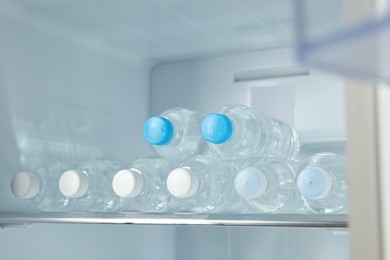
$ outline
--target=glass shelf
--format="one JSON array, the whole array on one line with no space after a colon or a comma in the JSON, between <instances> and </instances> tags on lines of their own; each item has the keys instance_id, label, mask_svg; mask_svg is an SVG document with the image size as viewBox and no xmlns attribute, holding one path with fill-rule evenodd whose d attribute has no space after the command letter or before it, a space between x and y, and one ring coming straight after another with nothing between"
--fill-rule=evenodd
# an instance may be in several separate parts
<instances>
[{"instance_id":1,"label":"glass shelf","mask_svg":"<svg viewBox=\"0 0 390 260\"><path fill-rule=\"evenodd\" d=\"M82 212L68 213L24 213L18 212L12 213L0 213L0 226L5 226L26 225L36 223L63 223L86 224L129 224L152 225L193 225L226 226L250 226L273 227L302 227L340 229L344 229L348 227L347 215L314 215L292 214L271 214L265 215L247 214L155 214L121 213L86 213Z\"/></svg>"}]
</instances>

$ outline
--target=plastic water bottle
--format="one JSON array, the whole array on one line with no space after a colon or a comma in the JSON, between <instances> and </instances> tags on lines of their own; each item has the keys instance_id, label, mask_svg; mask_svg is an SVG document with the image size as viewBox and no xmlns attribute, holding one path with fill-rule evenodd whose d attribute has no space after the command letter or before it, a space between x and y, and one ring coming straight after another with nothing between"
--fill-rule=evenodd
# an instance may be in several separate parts
<instances>
[{"instance_id":1,"label":"plastic water bottle","mask_svg":"<svg viewBox=\"0 0 390 260\"><path fill-rule=\"evenodd\" d=\"M112 178L117 171L122 168L121 164L115 161L91 160L84 163L74 170L68 170L61 175L59 182L59 187L62 194L70 199L73 204L70 210L77 211L88 211L97 212L114 211L118 209L120 201L119 197L115 195L110 185Z\"/></svg>"},{"instance_id":2,"label":"plastic water bottle","mask_svg":"<svg viewBox=\"0 0 390 260\"><path fill-rule=\"evenodd\" d=\"M347 208L347 185L346 176L347 170L346 161L344 157L340 155L332 153L318 153L309 157L300 167L297 179L297 186L306 207L312 212L321 214L328 213L337 213L345 211Z\"/></svg>"},{"instance_id":3,"label":"plastic water bottle","mask_svg":"<svg viewBox=\"0 0 390 260\"><path fill-rule=\"evenodd\" d=\"M234 182L235 190L245 201L250 209L251 213L302 213L302 204L295 185L296 171L298 163L294 161L290 161L274 158L254 158L244 163L243 168L237 175Z\"/></svg>"},{"instance_id":4,"label":"plastic water bottle","mask_svg":"<svg viewBox=\"0 0 390 260\"><path fill-rule=\"evenodd\" d=\"M241 198L235 193L233 184L235 175L238 171L238 167L228 162L224 162L218 159L205 155L197 155L192 157L177 168L171 171L167 179L167 186L170 193L177 198L182 211L198 213L238 212L244 208L244 204Z\"/></svg>"},{"instance_id":5,"label":"plastic water bottle","mask_svg":"<svg viewBox=\"0 0 390 260\"><path fill-rule=\"evenodd\" d=\"M35 171L23 171L16 174L13 178L11 184L11 190L16 197L23 199L27 199L31 201L42 211L65 211L69 209L72 204L69 199L61 194L58 188L58 182L60 177L63 172L74 167L74 163L68 163L54 162L56 163L51 163L44 167L40 168Z\"/></svg>"},{"instance_id":6,"label":"plastic water bottle","mask_svg":"<svg viewBox=\"0 0 390 260\"><path fill-rule=\"evenodd\" d=\"M169 162L161 158L155 157L150 157L136 160L128 169L123 169L117 172L112 181L112 187L114 191L119 197L123 198L121 202L120 211L158 212L165 212L173 210L178 206L174 199L169 193L166 186L166 179L171 169Z\"/></svg>"},{"instance_id":7,"label":"plastic water bottle","mask_svg":"<svg viewBox=\"0 0 390 260\"><path fill-rule=\"evenodd\" d=\"M203 120L201 124L201 133L204 139L208 141L213 154L225 160L245 160L251 157L264 156L271 156L281 158L292 158L299 150L299 145L298 136L294 129L282 122L264 115L256 115L255 111L250 108L243 105L228 105L220 108L214 113L207 115Z\"/></svg>"},{"instance_id":8,"label":"plastic water bottle","mask_svg":"<svg viewBox=\"0 0 390 260\"><path fill-rule=\"evenodd\" d=\"M201 121L205 115L185 108L173 108L164 112L159 116L155 116L148 119L144 125L144 137L147 142L153 145L156 152L162 157L170 161L174 164L178 164L193 155L200 154L205 150L206 143L201 136L199 130Z\"/></svg>"}]
</instances>

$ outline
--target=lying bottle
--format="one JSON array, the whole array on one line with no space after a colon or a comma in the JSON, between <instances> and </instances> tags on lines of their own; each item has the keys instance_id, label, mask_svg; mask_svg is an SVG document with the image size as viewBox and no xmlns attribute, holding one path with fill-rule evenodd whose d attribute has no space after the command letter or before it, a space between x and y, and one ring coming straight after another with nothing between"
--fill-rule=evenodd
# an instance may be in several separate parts
<instances>
[{"instance_id":1,"label":"lying bottle","mask_svg":"<svg viewBox=\"0 0 390 260\"><path fill-rule=\"evenodd\" d=\"M74 167L74 163L68 163L54 162L56 163L51 163L44 167L40 168L35 171L25 171L17 173L13 178L11 184L11 189L14 195L19 198L29 200L39 208L40 210L49 212L64 211L68 210L72 205L71 201L66 197L61 194L58 188L58 182L60 177L63 172Z\"/></svg>"},{"instance_id":2,"label":"lying bottle","mask_svg":"<svg viewBox=\"0 0 390 260\"><path fill-rule=\"evenodd\" d=\"M202 137L201 137L199 128L201 120L203 119L204 115L200 113L184 108L173 108L164 112L159 116L155 116L148 119L144 125L143 131L145 140L149 143L152 144L156 152L163 158L168 160L174 164L178 164L193 155L200 154L204 151L206 144Z\"/></svg>"},{"instance_id":3,"label":"lying bottle","mask_svg":"<svg viewBox=\"0 0 390 260\"><path fill-rule=\"evenodd\" d=\"M205 155L198 155L192 157L177 168L171 171L167 179L167 184L168 190L173 196L177 198L180 205L180 210L187 212L200 213L241 212L245 207L242 200L234 191L234 187L233 183L235 174L238 170L238 167L228 162L224 162L218 159Z\"/></svg>"},{"instance_id":4,"label":"lying bottle","mask_svg":"<svg viewBox=\"0 0 390 260\"><path fill-rule=\"evenodd\" d=\"M302 203L300 199L295 184L296 170L298 163L294 161L290 161L274 158L254 158L244 163L243 168L237 175L234 182L236 192L244 199L248 206L251 213L302 213Z\"/></svg>"},{"instance_id":5,"label":"lying bottle","mask_svg":"<svg viewBox=\"0 0 390 260\"><path fill-rule=\"evenodd\" d=\"M216 156L224 160L241 161L249 159L250 157L267 156L282 158L292 158L299 152L299 143L298 136L294 129L282 122L264 115L257 115L251 108L241 105L228 105L220 108L214 113L207 115L203 120L201 124L201 133L204 139L209 142L211 152Z\"/></svg>"},{"instance_id":6,"label":"lying bottle","mask_svg":"<svg viewBox=\"0 0 390 260\"><path fill-rule=\"evenodd\" d=\"M114 211L119 208L120 200L111 189L110 185L112 178L117 171L123 167L119 163L114 161L98 160L89 160L78 167L78 169L65 171L61 176L59 182L59 187L62 194L70 199L73 204L70 210L75 211L84 211L99 212Z\"/></svg>"},{"instance_id":7,"label":"lying bottle","mask_svg":"<svg viewBox=\"0 0 390 260\"><path fill-rule=\"evenodd\" d=\"M341 213L346 211L347 207L347 185L346 176L347 170L346 161L344 157L340 155L332 153L318 153L309 157L300 167L298 176L296 181L298 189L306 207L312 212L321 214L328 213Z\"/></svg>"},{"instance_id":8,"label":"lying bottle","mask_svg":"<svg viewBox=\"0 0 390 260\"><path fill-rule=\"evenodd\" d=\"M136 160L128 169L123 169L117 172L112 181L112 187L117 196L122 198L121 204L119 210L124 211L155 212L167 212L176 210L177 204L174 198L169 193L166 186L166 179L171 169L169 162L161 158L155 157L150 157Z\"/></svg>"}]
</instances>

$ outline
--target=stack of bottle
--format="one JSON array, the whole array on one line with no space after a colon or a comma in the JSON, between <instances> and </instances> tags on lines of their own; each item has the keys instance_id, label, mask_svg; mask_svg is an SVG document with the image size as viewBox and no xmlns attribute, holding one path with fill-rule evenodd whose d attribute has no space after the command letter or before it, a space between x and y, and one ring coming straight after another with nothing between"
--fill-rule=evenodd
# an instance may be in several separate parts
<instances>
[{"instance_id":1,"label":"stack of bottle","mask_svg":"<svg viewBox=\"0 0 390 260\"><path fill-rule=\"evenodd\" d=\"M11 187L15 196L33 201L43 211L118 211L159 212L174 213L178 212L209 213L334 213L346 212L347 204L346 164L344 157L333 153L317 153L300 162L294 159L299 151L299 139L294 129L279 120L263 115L257 115L252 109L242 105L229 105L219 109L214 113L206 115L184 108L173 108L147 120L144 126L144 139L153 146L158 156L142 158L128 165L113 161L91 160L77 166L67 163L56 163L32 172L20 172L14 176Z\"/></svg>"}]
</instances>

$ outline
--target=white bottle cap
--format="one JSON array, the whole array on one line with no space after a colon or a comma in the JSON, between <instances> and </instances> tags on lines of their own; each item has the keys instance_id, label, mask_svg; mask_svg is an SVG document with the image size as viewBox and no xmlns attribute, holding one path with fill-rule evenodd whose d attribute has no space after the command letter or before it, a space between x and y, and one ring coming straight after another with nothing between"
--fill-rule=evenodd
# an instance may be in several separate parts
<instances>
[{"instance_id":1,"label":"white bottle cap","mask_svg":"<svg viewBox=\"0 0 390 260\"><path fill-rule=\"evenodd\" d=\"M246 199L254 199L262 196L267 189L268 185L267 179L263 172L257 169L252 167L248 167L240 171L237 175L234 183L235 189L239 195Z\"/></svg>"},{"instance_id":2,"label":"white bottle cap","mask_svg":"<svg viewBox=\"0 0 390 260\"><path fill-rule=\"evenodd\" d=\"M187 168L176 168L168 175L167 182L167 186L168 190L173 196L181 198L186 198L192 196L197 190L199 186L199 179L196 173L191 170Z\"/></svg>"},{"instance_id":3,"label":"white bottle cap","mask_svg":"<svg viewBox=\"0 0 390 260\"><path fill-rule=\"evenodd\" d=\"M82 196L87 192L88 186L88 178L87 174L82 171L78 170L69 170L62 174L62 175L59 181L59 187L61 192L64 196L74 198L78 198Z\"/></svg>"},{"instance_id":4,"label":"white bottle cap","mask_svg":"<svg viewBox=\"0 0 390 260\"><path fill-rule=\"evenodd\" d=\"M331 177L327 171L319 167L307 167L299 173L297 180L297 186L302 196L308 199L313 200L321 199L327 196L330 191L332 187L332 181Z\"/></svg>"},{"instance_id":5,"label":"white bottle cap","mask_svg":"<svg viewBox=\"0 0 390 260\"><path fill-rule=\"evenodd\" d=\"M112 187L114 191L118 196L126 198L132 198L137 196L141 193L143 186L143 180L140 174L136 171L131 170L127 169L123 169L123 170L118 171L115 175L112 181Z\"/></svg>"},{"instance_id":6,"label":"white bottle cap","mask_svg":"<svg viewBox=\"0 0 390 260\"><path fill-rule=\"evenodd\" d=\"M11 189L14 195L19 198L24 199L28 199L32 198L36 196L40 188L40 179L38 175L34 173L28 172L18 172L13 178L11 184Z\"/></svg>"}]
</instances>

